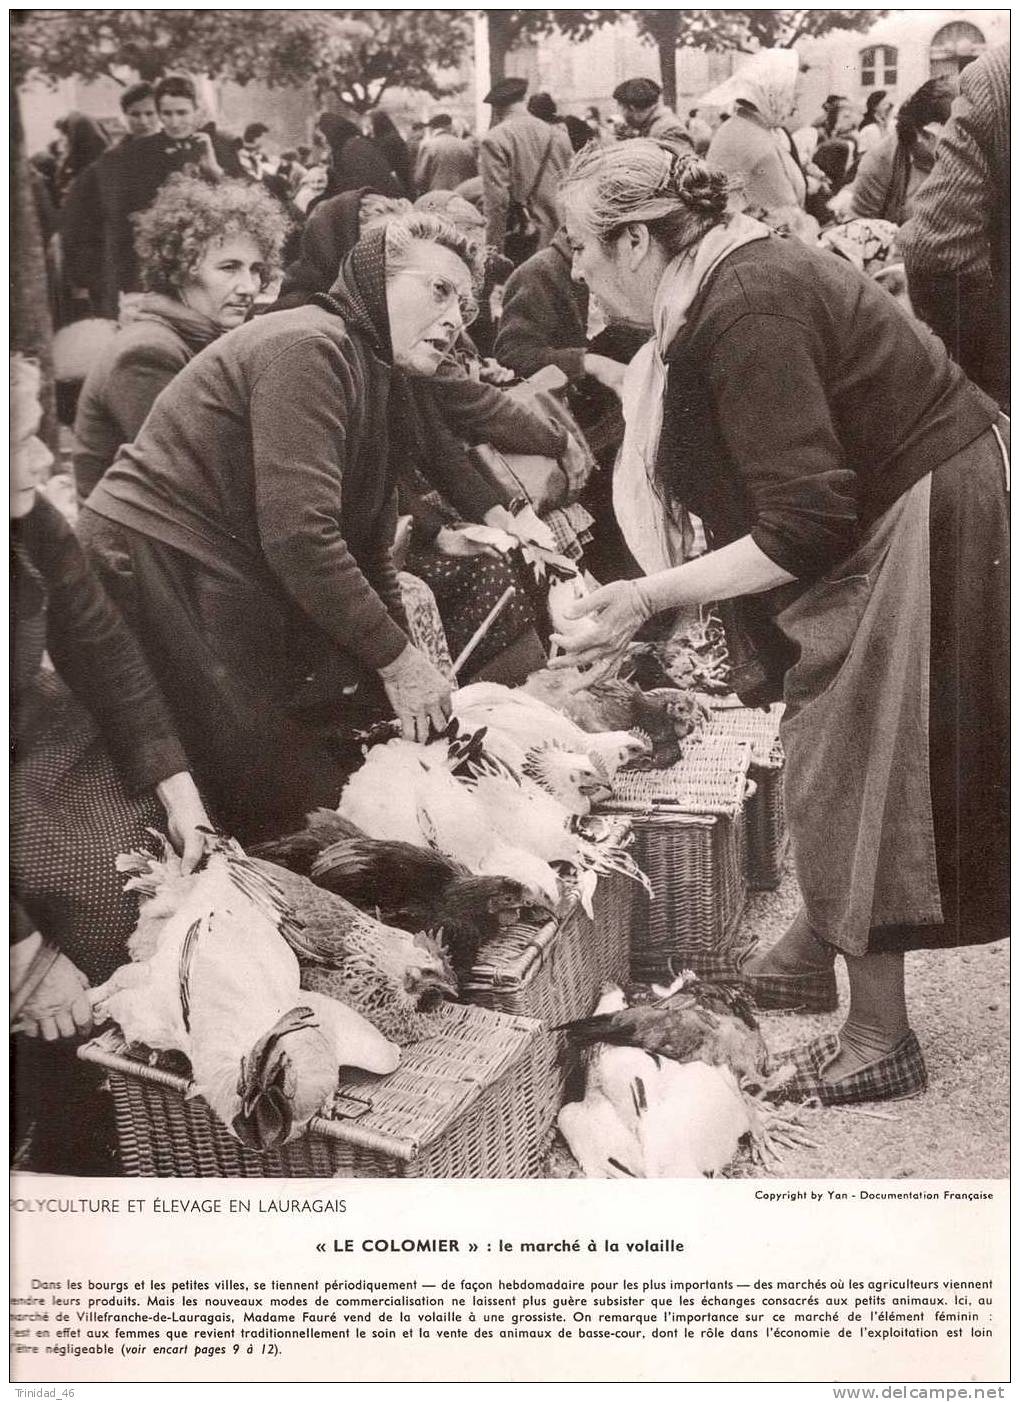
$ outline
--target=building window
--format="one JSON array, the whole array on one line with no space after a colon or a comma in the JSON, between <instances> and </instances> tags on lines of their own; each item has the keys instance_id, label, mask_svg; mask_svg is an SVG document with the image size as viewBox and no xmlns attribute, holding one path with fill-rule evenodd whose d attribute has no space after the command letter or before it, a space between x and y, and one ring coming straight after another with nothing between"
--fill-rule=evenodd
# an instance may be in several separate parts
<instances>
[{"instance_id":1,"label":"building window","mask_svg":"<svg viewBox=\"0 0 1020 1402\"><path fill-rule=\"evenodd\" d=\"M880 45L867 48L861 52L861 87L882 89L893 88L897 85L897 50L893 47Z\"/></svg>"},{"instance_id":2,"label":"building window","mask_svg":"<svg viewBox=\"0 0 1020 1402\"><path fill-rule=\"evenodd\" d=\"M931 77L946 76L956 76L986 48L986 42L983 33L974 25L967 22L957 21L944 26L935 34L930 48L929 63Z\"/></svg>"}]
</instances>

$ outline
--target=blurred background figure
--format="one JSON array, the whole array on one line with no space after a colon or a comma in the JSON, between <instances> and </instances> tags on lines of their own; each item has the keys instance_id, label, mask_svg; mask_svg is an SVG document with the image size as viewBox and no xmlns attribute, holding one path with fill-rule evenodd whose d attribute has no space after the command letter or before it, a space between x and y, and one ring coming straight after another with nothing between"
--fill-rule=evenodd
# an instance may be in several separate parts
<instances>
[{"instance_id":1,"label":"blurred background figure","mask_svg":"<svg viewBox=\"0 0 1020 1402\"><path fill-rule=\"evenodd\" d=\"M265 138L269 131L269 127L260 121L247 125L243 133L242 142L238 149L238 157L243 173L253 180L261 181L265 175L273 173L275 167L265 149Z\"/></svg>"},{"instance_id":2,"label":"blurred background figure","mask_svg":"<svg viewBox=\"0 0 1020 1402\"><path fill-rule=\"evenodd\" d=\"M688 136L697 154L704 154L707 150L713 136L713 127L699 113L699 108L690 108L686 124Z\"/></svg>"},{"instance_id":3,"label":"blurred background figure","mask_svg":"<svg viewBox=\"0 0 1020 1402\"><path fill-rule=\"evenodd\" d=\"M597 106L590 106L586 108L584 119L589 130L590 138L599 141L604 140L609 133L603 122L600 110Z\"/></svg>"},{"instance_id":4,"label":"blurred background figure","mask_svg":"<svg viewBox=\"0 0 1020 1402\"><path fill-rule=\"evenodd\" d=\"M374 111L370 115L371 138L380 150L399 186L401 194L410 199L415 197L414 167L408 147L392 119L386 112Z\"/></svg>"},{"instance_id":5,"label":"blurred background figure","mask_svg":"<svg viewBox=\"0 0 1020 1402\"><path fill-rule=\"evenodd\" d=\"M901 105L893 129L862 157L849 194L849 211L853 217L886 219L899 226L909 217L913 199L932 171L938 138L951 110L953 87L949 80L937 77L926 82Z\"/></svg>"},{"instance_id":6,"label":"blurred background figure","mask_svg":"<svg viewBox=\"0 0 1020 1402\"><path fill-rule=\"evenodd\" d=\"M785 126L796 108L799 65L797 53L788 49L767 49L754 54L740 70L705 96L705 103L717 107L733 107L733 116L716 130L705 159L734 179L740 192L736 197L747 209L768 211L777 209L804 208L808 186L790 135Z\"/></svg>"},{"instance_id":7,"label":"blurred background figure","mask_svg":"<svg viewBox=\"0 0 1020 1402\"><path fill-rule=\"evenodd\" d=\"M835 113L831 135L818 143L812 158L812 164L826 176L830 197L838 194L853 177L857 162L856 132L860 114L854 104L848 101L840 104Z\"/></svg>"},{"instance_id":8,"label":"blurred background figure","mask_svg":"<svg viewBox=\"0 0 1020 1402\"><path fill-rule=\"evenodd\" d=\"M429 120L424 138L419 148L415 169L415 185L419 195L438 190L452 190L465 181L478 176L478 164L471 142L452 134L452 117L446 113L437 113Z\"/></svg>"},{"instance_id":9,"label":"blurred background figure","mask_svg":"<svg viewBox=\"0 0 1020 1402\"><path fill-rule=\"evenodd\" d=\"M126 140L136 137L150 136L158 132L161 126L156 108L154 89L149 82L139 82L129 86L120 97L120 105L127 128Z\"/></svg>"},{"instance_id":10,"label":"blurred background figure","mask_svg":"<svg viewBox=\"0 0 1020 1402\"><path fill-rule=\"evenodd\" d=\"M71 112L62 122L62 129L67 143L56 170L56 193L61 203L72 182L105 152L111 143L98 122L78 112Z\"/></svg>"},{"instance_id":11,"label":"blurred background figure","mask_svg":"<svg viewBox=\"0 0 1020 1402\"><path fill-rule=\"evenodd\" d=\"M900 236L911 300L917 314L942 338L954 359L1008 411L1010 400L1009 382L1010 104L1010 47L1004 44L984 54L964 70L960 79L960 94L941 139L931 175L915 196L913 211Z\"/></svg>"},{"instance_id":12,"label":"blurred background figure","mask_svg":"<svg viewBox=\"0 0 1020 1402\"><path fill-rule=\"evenodd\" d=\"M879 144L890 131L894 104L887 92L880 90L869 94L866 101L864 114L857 133L857 149L859 158Z\"/></svg>"},{"instance_id":13,"label":"blurred background figure","mask_svg":"<svg viewBox=\"0 0 1020 1402\"><path fill-rule=\"evenodd\" d=\"M654 80L647 78L631 78L618 85L613 94L626 126L621 136L639 136L675 142L682 146L691 147L692 143L684 122L661 101L662 88Z\"/></svg>"},{"instance_id":14,"label":"blurred background figure","mask_svg":"<svg viewBox=\"0 0 1020 1402\"><path fill-rule=\"evenodd\" d=\"M580 118L573 115L561 116L558 112L556 103L550 94L544 92L535 94L528 99L527 108L529 113L550 124L559 123L564 127L570 140L573 151L578 151L592 139L588 125Z\"/></svg>"},{"instance_id":15,"label":"blurred background figure","mask_svg":"<svg viewBox=\"0 0 1020 1402\"><path fill-rule=\"evenodd\" d=\"M402 197L403 190L387 159L375 142L364 136L354 122L336 113L323 112L318 119L314 136L316 153L328 171L324 195L328 198L347 191L368 187L388 196Z\"/></svg>"},{"instance_id":16,"label":"blurred background figure","mask_svg":"<svg viewBox=\"0 0 1020 1402\"><path fill-rule=\"evenodd\" d=\"M528 85L524 78L507 78L498 83L483 99L493 108L493 124L480 143L479 162L488 227L487 238L489 245L505 253L516 265L552 240L559 223L557 200L559 185L574 155L570 141L562 126L550 125L528 112L523 104Z\"/></svg>"}]
</instances>

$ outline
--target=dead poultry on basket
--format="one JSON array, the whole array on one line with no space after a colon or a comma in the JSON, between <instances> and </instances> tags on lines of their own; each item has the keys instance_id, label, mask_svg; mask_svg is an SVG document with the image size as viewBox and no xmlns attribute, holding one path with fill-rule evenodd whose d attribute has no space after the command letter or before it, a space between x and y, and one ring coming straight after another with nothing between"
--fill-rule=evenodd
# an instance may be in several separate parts
<instances>
[{"instance_id":1,"label":"dead poultry on basket","mask_svg":"<svg viewBox=\"0 0 1020 1402\"><path fill-rule=\"evenodd\" d=\"M201 1095L224 1125L247 1147L260 1150L277 1147L298 1135L333 1096L341 1067L355 1067L381 1074L392 1072L399 1062L400 1050L352 1006L301 988L299 964L288 942L296 923L278 886L231 841L213 837L201 869L185 877L179 859L165 843L162 858L143 853L127 854L120 863L141 900L141 919L129 942L130 960L90 994L97 1020L113 1019L129 1043L185 1055L191 1067L192 1094Z\"/></svg>"},{"instance_id":2,"label":"dead poultry on basket","mask_svg":"<svg viewBox=\"0 0 1020 1402\"><path fill-rule=\"evenodd\" d=\"M466 867L435 850L402 842L368 838L358 827L331 810L319 809L309 814L305 829L252 849L254 854L284 866L366 911L374 911L384 923L414 932L423 931L443 941L459 981L465 979L473 967L480 945L498 934L500 928L534 920L536 913L552 914L554 907L546 895L504 875L475 875Z\"/></svg>"},{"instance_id":3,"label":"dead poultry on basket","mask_svg":"<svg viewBox=\"0 0 1020 1402\"><path fill-rule=\"evenodd\" d=\"M629 1008L619 988L608 986L594 1016L563 1025L571 1048L586 1052L584 1099L564 1105L559 1117L560 1130L587 1177L683 1177L722 1172L737 1154L741 1141L747 1138L753 1160L762 1165L779 1160L781 1145L810 1143L794 1112L777 1111L762 1098L771 1083L768 1054L752 1002L737 983L707 983L686 972L653 1004Z\"/></svg>"}]
</instances>

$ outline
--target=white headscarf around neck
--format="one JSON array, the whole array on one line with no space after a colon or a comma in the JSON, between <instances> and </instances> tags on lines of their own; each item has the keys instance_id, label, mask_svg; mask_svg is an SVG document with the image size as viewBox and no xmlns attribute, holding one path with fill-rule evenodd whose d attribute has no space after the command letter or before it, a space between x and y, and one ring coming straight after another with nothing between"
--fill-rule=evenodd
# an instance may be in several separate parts
<instances>
[{"instance_id":1,"label":"white headscarf around neck","mask_svg":"<svg viewBox=\"0 0 1020 1402\"><path fill-rule=\"evenodd\" d=\"M762 49L728 79L698 99L701 105L724 108L741 101L751 104L769 128L774 129L784 124L792 114L796 105L796 85L800 64L799 56L793 49Z\"/></svg>"},{"instance_id":2,"label":"white headscarf around neck","mask_svg":"<svg viewBox=\"0 0 1020 1402\"><path fill-rule=\"evenodd\" d=\"M625 373L621 394L626 432L613 474L613 506L617 520L630 552L647 575L684 563L691 555L694 538L693 526L685 506L672 500L658 478L657 461L667 377L665 358L706 278L734 251L748 243L769 237L771 231L758 221L739 213L730 215L725 222L711 229L694 249L669 262L660 281L653 308L654 333L632 359Z\"/></svg>"}]
</instances>

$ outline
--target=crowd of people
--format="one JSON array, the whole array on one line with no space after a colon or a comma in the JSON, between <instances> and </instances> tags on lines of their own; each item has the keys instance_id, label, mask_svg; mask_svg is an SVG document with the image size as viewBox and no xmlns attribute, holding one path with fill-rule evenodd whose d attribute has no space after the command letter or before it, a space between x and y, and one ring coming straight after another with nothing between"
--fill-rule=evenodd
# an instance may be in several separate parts
<instances>
[{"instance_id":1,"label":"crowd of people","mask_svg":"<svg viewBox=\"0 0 1020 1402\"><path fill-rule=\"evenodd\" d=\"M316 805L335 806L366 729L387 716L420 742L447 724L452 686L472 678L517 684L545 665L612 664L640 629L684 606L722 605L735 689L747 705L786 700L787 806L804 908L782 942L743 971L765 1006L831 1006L835 955L846 956L852 999L842 1031L799 1055L804 1092L835 1104L921 1091L924 1059L909 1024L902 969L905 949L997 939L1005 933L1005 529L1008 48L967 68L955 106L937 79L899 106L875 92L862 119L836 94L810 132L791 131L800 62L788 49L759 53L681 121L646 77L619 85L617 121L559 117L554 99L507 78L488 93L493 125L478 142L444 111L405 138L384 112L364 131L352 117L322 113L309 146L270 156L263 122L233 140L203 126L194 84L180 74L124 91L125 137L114 147L89 119L68 119L63 147L34 164L39 208L58 244L51 264L62 318L116 318L75 399L74 528L41 490L53 458L39 439L38 370L13 362L16 748L13 781L18 1027L50 1042L89 1031L87 988L123 960L133 912L112 860L159 826L192 866L213 823L248 843L293 830ZM553 630L545 593L558 571L584 581L583 628ZM882 280L896 262L935 337ZM49 1113L71 1072L57 1060Z\"/></svg>"}]
</instances>

